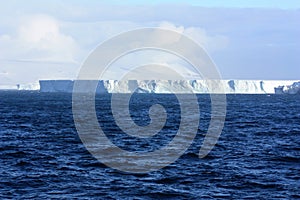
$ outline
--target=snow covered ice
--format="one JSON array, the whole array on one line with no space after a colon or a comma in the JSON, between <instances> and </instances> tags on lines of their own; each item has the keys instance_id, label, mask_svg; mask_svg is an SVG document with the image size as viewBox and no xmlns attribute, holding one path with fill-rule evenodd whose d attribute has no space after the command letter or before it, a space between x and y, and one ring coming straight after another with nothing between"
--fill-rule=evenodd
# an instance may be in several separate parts
<instances>
[{"instance_id":1,"label":"snow covered ice","mask_svg":"<svg viewBox=\"0 0 300 200\"><path fill-rule=\"evenodd\" d=\"M290 80L274 80L276 81L268 80L130 80L126 81L106 80L97 81L98 85L97 86L96 93L130 93L134 92L143 93L187 93L191 92L196 93L215 93L238 94L274 94L277 87L276 93L285 93L294 94L299 93L300 81ZM40 92L65 92L69 93L73 92L74 80L39 80L40 88ZM80 80L81 89L79 92L87 93L92 92L88 90L95 80ZM282 85L282 92L280 88L277 88ZM212 86L209 89L208 85Z\"/></svg>"}]
</instances>

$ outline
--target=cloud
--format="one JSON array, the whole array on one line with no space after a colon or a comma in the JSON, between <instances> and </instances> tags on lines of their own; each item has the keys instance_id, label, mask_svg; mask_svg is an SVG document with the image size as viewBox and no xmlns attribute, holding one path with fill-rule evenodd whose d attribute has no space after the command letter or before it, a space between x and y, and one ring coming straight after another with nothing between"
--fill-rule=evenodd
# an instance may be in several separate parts
<instances>
[{"instance_id":1,"label":"cloud","mask_svg":"<svg viewBox=\"0 0 300 200\"><path fill-rule=\"evenodd\" d=\"M48 15L28 15L20 17L20 19L15 19L16 28L12 31L8 31L0 35L0 85L12 85L30 83L36 82L40 79L57 78L75 78L79 64L78 55L80 52L80 48L72 36L67 34L62 31L62 22Z\"/></svg>"},{"instance_id":2,"label":"cloud","mask_svg":"<svg viewBox=\"0 0 300 200\"><path fill-rule=\"evenodd\" d=\"M48 15L32 15L23 17L19 22L15 35L4 34L0 38L1 47L8 49L7 53L2 55L2 59L15 61L15 63L5 63L5 66L13 66L8 70L15 70L19 67L26 67L32 71L36 75L29 75L22 80L33 82L39 79L64 78L74 79L79 68L79 64L88 56L89 52L102 42L109 38L122 32L138 28L149 27L158 27L173 30L186 35L190 37L201 45L210 53L217 52L227 47L229 39L223 35L209 34L205 29L200 27L179 25L166 21L143 22L125 21L109 21L87 22L78 22L60 21ZM182 66L187 66L187 63L182 62L181 58L161 52L138 54L129 55L127 59L121 59L113 69L112 73L115 74L130 70L127 66L149 63L174 66L178 72ZM185 72L185 76L193 76L194 73L189 65L189 70ZM161 38L161 42L166 42L175 39L166 37ZM73 63L73 68L69 65L65 67L59 64L54 63ZM10 75L12 79L17 81L22 76L14 75Z\"/></svg>"},{"instance_id":3,"label":"cloud","mask_svg":"<svg viewBox=\"0 0 300 200\"><path fill-rule=\"evenodd\" d=\"M121 5L105 5L99 1L84 2L80 1L63 1L55 0L47 2L42 2L34 0L23 2L13 0L2 4L0 8L0 71L8 71L7 77L13 82L17 83L26 81L31 82L43 78L75 78L81 63L98 44L121 32L141 27L159 27L171 29L183 33L192 38L205 48L218 66L224 78L253 79L299 79L300 24L299 18L300 10L264 9L250 8L246 9L234 8L207 8L185 5L155 5L151 6L145 5L141 6ZM161 61L169 61L173 59L165 55L160 55ZM0 78L0 84L4 79L3 73Z\"/></svg>"},{"instance_id":4,"label":"cloud","mask_svg":"<svg viewBox=\"0 0 300 200\"><path fill-rule=\"evenodd\" d=\"M159 27L168 29L176 31L185 35L188 36L199 44L210 53L212 53L216 51L224 49L228 46L229 42L229 38L227 36L223 35L212 35L208 34L206 30L204 28L198 27L191 27L177 26L173 23L165 21L159 24Z\"/></svg>"},{"instance_id":5,"label":"cloud","mask_svg":"<svg viewBox=\"0 0 300 200\"><path fill-rule=\"evenodd\" d=\"M172 30L186 35L190 37L210 51L216 51L225 48L228 40L225 36L221 37L220 36L210 35L203 29L195 27L190 27L178 26L170 22L165 21L161 22L143 23L124 22L99 22L93 24L93 28L100 26L97 32L99 33L98 37L88 37L93 39L103 38L104 33L107 38L109 38L121 32L138 28L151 27L159 27L159 28ZM147 64L155 64L167 66L172 66L172 69L176 70L186 77L195 77L195 71L187 62L183 62L183 59L172 54L156 50L149 51L141 51L131 53L119 59L111 65L109 71L106 72L104 79L118 79L122 73L123 74L131 70L135 67ZM172 35L172 37L168 34L154 34L156 38L149 37L152 35L147 36L147 42L153 41L154 42L158 42L159 47L162 43L167 45L172 44L180 39L180 35ZM127 37L125 40L119 43L111 44L110 49L117 49L121 46L125 46L128 41ZM89 34L93 32L89 23L88 27L83 28L84 24L83 23L80 30L89 30ZM185 48L186 55L193 55L193 49ZM101 55L109 58L111 56L110 52L103 52L110 55ZM100 30L106 29L105 33L98 32ZM94 73L90 75L94 76ZM136 36L138 39L139 35Z\"/></svg>"},{"instance_id":6,"label":"cloud","mask_svg":"<svg viewBox=\"0 0 300 200\"><path fill-rule=\"evenodd\" d=\"M60 22L54 18L47 15L32 15L23 17L19 22L17 30L15 35L4 34L0 36L0 51L5 53L0 55L0 59L7 60L22 60L27 61L50 62L60 62L75 63L77 62L75 58L76 54L78 51L79 47L71 36L65 34L60 31Z\"/></svg>"}]
</instances>

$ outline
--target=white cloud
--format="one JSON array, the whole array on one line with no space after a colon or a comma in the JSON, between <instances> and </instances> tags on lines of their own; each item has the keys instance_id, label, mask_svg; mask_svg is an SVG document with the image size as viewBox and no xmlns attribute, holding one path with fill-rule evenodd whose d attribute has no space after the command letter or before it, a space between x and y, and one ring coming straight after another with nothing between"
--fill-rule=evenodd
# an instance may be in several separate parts
<instances>
[{"instance_id":1,"label":"white cloud","mask_svg":"<svg viewBox=\"0 0 300 200\"><path fill-rule=\"evenodd\" d=\"M40 79L56 79L65 78L74 79L79 68L79 63L82 63L84 58L86 58L91 50L95 48L98 44L113 36L122 32L138 28L147 27L157 27L174 30L192 37L196 41L201 44L207 49L216 51L224 47L225 37L220 39L221 45L215 42L215 38L219 36L210 35L203 29L192 27L177 26L170 22L165 21L161 22L156 22L140 23L129 21L102 21L90 23L84 22L68 22L60 21L48 15L32 15L23 17L19 20L18 27L15 34L12 33L0 35L0 51L3 52L0 56L0 60L5 61L0 63L0 67L10 72L7 76L16 84L20 82L34 82ZM180 59L173 56L159 53L153 55L153 52L149 61L149 54L142 55L138 58L129 56L128 59L124 59L119 62L119 66L127 66L136 62L144 64L148 62L154 62L164 64L171 64L180 63ZM161 41L167 42L171 38L165 37ZM21 77L28 72L25 79Z\"/></svg>"},{"instance_id":2,"label":"white cloud","mask_svg":"<svg viewBox=\"0 0 300 200\"><path fill-rule=\"evenodd\" d=\"M121 32L127 31L138 28L151 27L157 27L165 29L173 30L191 37L193 39L210 51L217 51L226 47L228 39L225 37L210 35L203 29L191 27L177 26L170 22L165 21L161 22L143 23L137 23L120 21L118 22L100 22L91 24L87 24L87 27L83 28L85 24L81 24L81 28L78 30L88 30L91 35L93 31L99 33L87 38L94 38L94 44L98 44L95 41L101 37L103 41ZM186 77L194 77L195 73L191 67L179 57L162 51L144 51L142 52L135 52L125 56L116 61L105 74L104 79L118 79L120 75L129 71L134 67L142 65L154 63L159 65L172 66L172 68L178 71ZM154 36L159 37L159 40L153 38L149 36L146 42L153 41L166 44L172 44L181 38L176 35L162 34L161 33ZM128 42L126 38L123 42L112 44L111 49L117 48L121 45L126 46L124 45ZM192 54L193 49L186 48L186 51ZM215 37L220 39L215 42ZM102 32L98 31L100 30L105 30ZM218 42L222 43L218 46ZM184 73L182 68L185 68ZM72 25L76 27L76 24ZM109 57L110 55L104 56Z\"/></svg>"},{"instance_id":3,"label":"white cloud","mask_svg":"<svg viewBox=\"0 0 300 200\"><path fill-rule=\"evenodd\" d=\"M0 51L3 52L0 56L1 59L6 60L17 60L53 62L63 62L72 63L76 62L75 56L79 49L76 43L70 35L66 35L60 31L60 22L56 20L56 19L46 15L34 15L28 16L22 18L19 23L15 35L11 35L5 34L0 36Z\"/></svg>"},{"instance_id":4,"label":"white cloud","mask_svg":"<svg viewBox=\"0 0 300 200\"><path fill-rule=\"evenodd\" d=\"M80 64L98 44L121 32L143 27L159 27L174 30L187 35L192 38L206 49L220 69L224 78L255 79L261 78L270 79L293 79L298 78L299 64L299 10L257 9L241 9L207 8L184 6L161 5L157 6L109 6L97 1L83 3L78 1L63 2L56 0L49 2L30 1L24 2L10 1L2 4L0 15L0 71L8 71L5 75L0 73L0 84L5 80L15 83L24 82L31 82L41 78L75 78ZM152 60L161 59L161 63L167 63L176 64L175 60L165 55L160 55ZM164 38L165 42L171 38ZM37 16L37 12L42 14Z\"/></svg>"},{"instance_id":5,"label":"white cloud","mask_svg":"<svg viewBox=\"0 0 300 200\"><path fill-rule=\"evenodd\" d=\"M175 24L168 22L164 21L159 24L159 27L168 29L176 31L185 35L189 37L195 41L199 44L210 53L212 53L216 51L221 50L227 47L229 43L229 38L223 35L212 35L208 34L206 30L204 28L198 27L192 27L176 26Z\"/></svg>"},{"instance_id":6,"label":"white cloud","mask_svg":"<svg viewBox=\"0 0 300 200\"><path fill-rule=\"evenodd\" d=\"M185 28L184 34L185 34L193 39L205 48L209 53L213 53L213 52L224 49L228 46L229 42L229 38L223 35L212 35L212 36L207 33L205 29L197 27L190 27L186 29Z\"/></svg>"}]
</instances>

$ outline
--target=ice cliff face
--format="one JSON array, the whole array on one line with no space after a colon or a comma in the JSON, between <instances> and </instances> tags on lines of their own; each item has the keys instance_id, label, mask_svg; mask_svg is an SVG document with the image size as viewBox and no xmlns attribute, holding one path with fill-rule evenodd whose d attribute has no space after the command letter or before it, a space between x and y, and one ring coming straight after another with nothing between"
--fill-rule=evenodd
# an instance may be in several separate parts
<instances>
[{"instance_id":1,"label":"ice cliff face","mask_svg":"<svg viewBox=\"0 0 300 200\"><path fill-rule=\"evenodd\" d=\"M282 85L275 88L275 93L278 94L300 94L300 81L298 82L294 82L293 84L284 86Z\"/></svg>"},{"instance_id":2,"label":"ice cliff face","mask_svg":"<svg viewBox=\"0 0 300 200\"><path fill-rule=\"evenodd\" d=\"M196 93L216 93L239 94L271 94L275 93L275 88L281 85L284 85L283 89L284 93L297 93L299 90L299 84L300 82L294 83L296 81L272 81L250 80L207 80L209 81L201 80L137 80L121 81L109 80L103 80L97 81L97 85L96 93L130 93L134 92L143 93L187 93L191 92ZM40 80L40 92L65 92L69 93L73 92L74 81L70 80ZM91 80L82 80L80 83L80 89L78 92L88 93L86 92L95 92L87 90L95 81ZM209 84L212 87L208 87Z\"/></svg>"}]
</instances>

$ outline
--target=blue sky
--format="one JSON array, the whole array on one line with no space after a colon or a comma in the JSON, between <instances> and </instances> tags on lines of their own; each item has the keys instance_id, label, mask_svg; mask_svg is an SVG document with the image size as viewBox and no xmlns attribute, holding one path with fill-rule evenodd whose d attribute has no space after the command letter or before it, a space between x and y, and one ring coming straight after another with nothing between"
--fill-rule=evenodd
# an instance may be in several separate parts
<instances>
[{"instance_id":1,"label":"blue sky","mask_svg":"<svg viewBox=\"0 0 300 200\"><path fill-rule=\"evenodd\" d=\"M111 1L55 0L49 1L29 0L25 1L17 0L6 1L0 0L0 88L15 85L19 83L24 84L36 82L40 79L75 79L81 64L93 49L103 41L121 32L143 27L159 27L173 29L191 37L204 47L218 67L224 79L287 79L300 80L300 67L300 1L281 1L277 0L245 1L232 0L226 1L217 0L189 1L147 1L130 0L126 1Z\"/></svg>"},{"instance_id":2,"label":"blue sky","mask_svg":"<svg viewBox=\"0 0 300 200\"><path fill-rule=\"evenodd\" d=\"M183 4L195 6L213 7L242 8L248 7L257 8L272 8L291 9L295 9L300 8L300 1L296 0L290 0L286 1L282 0L184 0L186 1L178 0L153 0L149 1L131 0L109 0L104 2L108 4L123 5L150 5L169 4L173 4L171 5L177 4L181 5Z\"/></svg>"}]
</instances>

